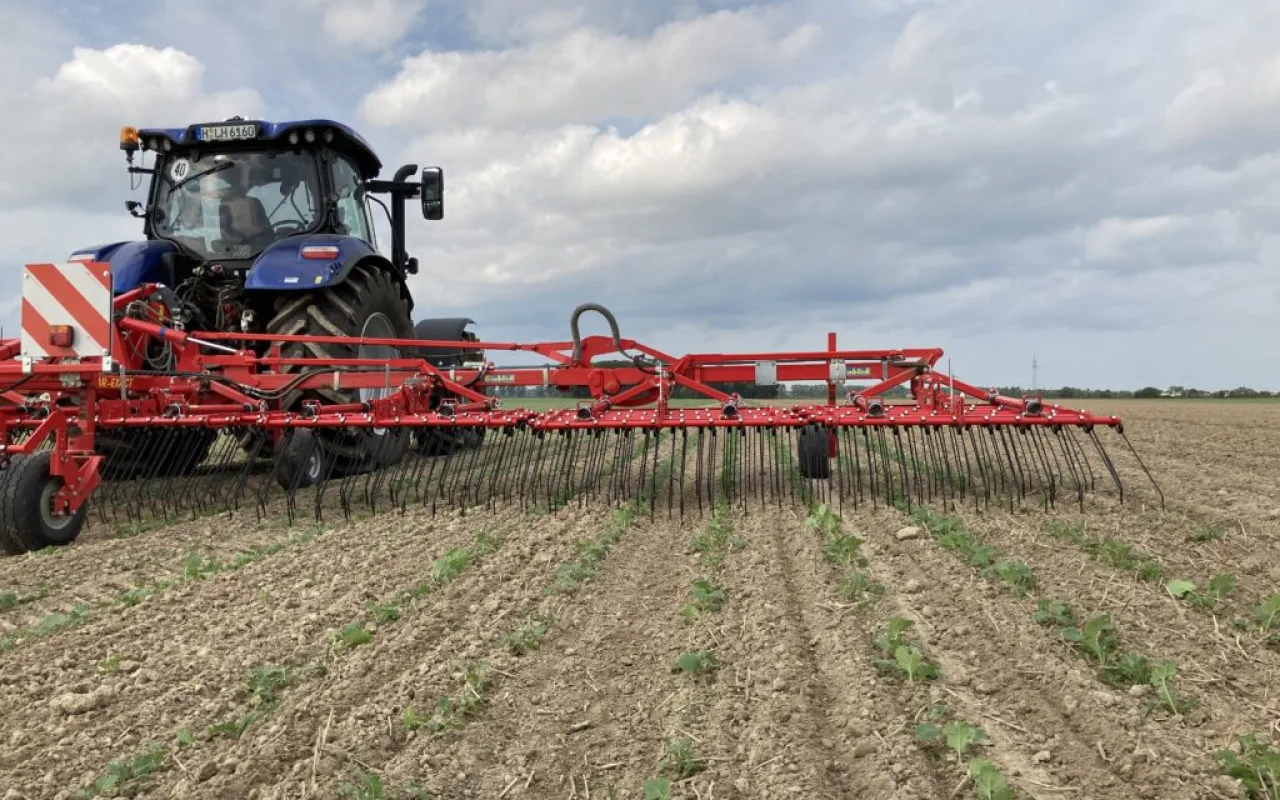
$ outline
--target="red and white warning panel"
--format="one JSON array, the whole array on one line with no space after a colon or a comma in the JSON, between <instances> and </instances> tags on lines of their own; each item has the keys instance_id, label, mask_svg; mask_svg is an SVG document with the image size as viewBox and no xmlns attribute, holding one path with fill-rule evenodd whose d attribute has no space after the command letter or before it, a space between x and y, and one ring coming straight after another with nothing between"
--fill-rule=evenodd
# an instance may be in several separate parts
<instances>
[{"instance_id":1,"label":"red and white warning panel","mask_svg":"<svg viewBox=\"0 0 1280 800\"><path fill-rule=\"evenodd\" d=\"M112 336L111 322L113 311L112 277L107 263L70 262L54 264L31 264L24 267L21 324L21 354L31 359L104 357L109 355Z\"/></svg>"}]
</instances>

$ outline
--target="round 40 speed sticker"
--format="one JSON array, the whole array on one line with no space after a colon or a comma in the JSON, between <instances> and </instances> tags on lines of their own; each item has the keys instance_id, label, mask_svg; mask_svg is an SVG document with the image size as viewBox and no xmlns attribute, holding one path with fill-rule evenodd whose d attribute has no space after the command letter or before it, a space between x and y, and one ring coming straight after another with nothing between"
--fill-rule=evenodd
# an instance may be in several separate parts
<instances>
[{"instance_id":1,"label":"round 40 speed sticker","mask_svg":"<svg viewBox=\"0 0 1280 800\"><path fill-rule=\"evenodd\" d=\"M170 169L170 177L174 182L178 182L186 178L190 171L190 162L186 159L178 159L171 164Z\"/></svg>"}]
</instances>

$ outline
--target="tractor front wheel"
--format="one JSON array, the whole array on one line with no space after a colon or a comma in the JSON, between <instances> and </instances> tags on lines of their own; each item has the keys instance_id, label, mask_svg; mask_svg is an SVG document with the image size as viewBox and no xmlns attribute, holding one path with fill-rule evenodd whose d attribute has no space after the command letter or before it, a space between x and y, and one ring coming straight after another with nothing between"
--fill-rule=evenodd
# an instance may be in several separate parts
<instances>
[{"instance_id":1,"label":"tractor front wheel","mask_svg":"<svg viewBox=\"0 0 1280 800\"><path fill-rule=\"evenodd\" d=\"M0 473L0 549L10 554L18 554L35 551L51 546L65 546L77 538L84 526L87 510L87 503L71 516L54 513L53 500L63 485L63 479L50 474L51 452L41 452L26 456L14 456Z\"/></svg>"},{"instance_id":2,"label":"tractor front wheel","mask_svg":"<svg viewBox=\"0 0 1280 800\"><path fill-rule=\"evenodd\" d=\"M342 284L312 292L282 295L276 302L276 314L266 329L269 334L379 338L414 339L414 330L408 306L399 284L390 272L369 264L357 265ZM403 428L355 428L346 430L327 429L316 432L332 477L357 474L399 463L410 446L410 432ZM318 344L309 342L284 344L281 349L283 358L313 358L322 364L341 359L370 359L383 362L402 357L398 349L387 345ZM399 389L398 385L356 390L335 390L329 387L287 393L281 407L295 410L308 398L327 403L347 403L377 400ZM282 371L297 372L300 366L283 366Z\"/></svg>"}]
</instances>

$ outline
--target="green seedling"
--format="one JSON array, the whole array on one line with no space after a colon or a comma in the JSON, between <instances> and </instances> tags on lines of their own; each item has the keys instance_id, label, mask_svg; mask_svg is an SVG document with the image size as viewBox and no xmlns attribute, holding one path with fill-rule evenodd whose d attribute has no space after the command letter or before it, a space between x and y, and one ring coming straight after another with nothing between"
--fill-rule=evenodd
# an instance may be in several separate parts
<instances>
[{"instance_id":1,"label":"green seedling","mask_svg":"<svg viewBox=\"0 0 1280 800\"><path fill-rule=\"evenodd\" d=\"M113 761L108 764L106 774L98 779L91 787L81 790L72 796L77 800L88 800L95 797L133 796L145 781L151 776L168 768L166 749L161 745L156 744L150 746L127 761Z\"/></svg>"},{"instance_id":2,"label":"green seedling","mask_svg":"<svg viewBox=\"0 0 1280 800\"><path fill-rule=\"evenodd\" d=\"M1216 609L1224 597L1234 591L1236 584L1236 577L1231 574L1221 574L1214 577L1203 592L1198 591L1196 584L1188 580L1170 580L1166 586L1168 593L1175 598L1187 602L1190 606L1199 610L1210 612Z\"/></svg>"},{"instance_id":3,"label":"green seedling","mask_svg":"<svg viewBox=\"0 0 1280 800\"><path fill-rule=\"evenodd\" d=\"M824 539L832 537L840 530L840 518L827 504L818 504L806 519L806 526L818 532Z\"/></svg>"},{"instance_id":4,"label":"green seedling","mask_svg":"<svg viewBox=\"0 0 1280 800\"><path fill-rule=\"evenodd\" d=\"M1041 599L1037 603L1037 609L1032 618L1041 625L1053 625L1064 628L1075 626L1076 622L1073 610L1066 604Z\"/></svg>"},{"instance_id":5,"label":"green seedling","mask_svg":"<svg viewBox=\"0 0 1280 800\"><path fill-rule=\"evenodd\" d=\"M1218 763L1220 772L1240 781L1249 800L1274 800L1280 796L1280 753L1272 745L1252 734L1239 736L1240 754L1224 749L1216 751L1213 756Z\"/></svg>"},{"instance_id":6,"label":"green seedling","mask_svg":"<svg viewBox=\"0 0 1280 800\"><path fill-rule=\"evenodd\" d=\"M722 509L715 509L708 525L692 539L690 546L692 552L701 554L701 562L704 568L713 569L719 566L729 552L740 549L745 546L745 541L734 535L734 528L731 520L727 517Z\"/></svg>"},{"instance_id":7,"label":"green seedling","mask_svg":"<svg viewBox=\"0 0 1280 800\"><path fill-rule=\"evenodd\" d=\"M524 622L520 628L504 637L502 645L515 655L521 656L538 649L553 623L551 616L535 615Z\"/></svg>"},{"instance_id":8,"label":"green seedling","mask_svg":"<svg viewBox=\"0 0 1280 800\"><path fill-rule=\"evenodd\" d=\"M372 640L373 634L359 622L352 622L341 628L337 635L343 647L350 649L366 644Z\"/></svg>"},{"instance_id":9,"label":"green seedling","mask_svg":"<svg viewBox=\"0 0 1280 800\"><path fill-rule=\"evenodd\" d=\"M823 547L823 553L826 558L837 565L845 567L865 567L868 563L866 558L861 555L860 551L863 541L858 537L852 534L841 534L829 539Z\"/></svg>"},{"instance_id":10,"label":"green seedling","mask_svg":"<svg viewBox=\"0 0 1280 800\"><path fill-rule=\"evenodd\" d=\"M965 752L971 747L986 741L986 735L982 729L961 721L953 720L941 728L931 724L922 724L917 726L916 733L917 740L927 742L943 739L946 745L955 755L957 765L964 763Z\"/></svg>"},{"instance_id":11,"label":"green seedling","mask_svg":"<svg viewBox=\"0 0 1280 800\"><path fill-rule=\"evenodd\" d=\"M1111 664L1103 666L1101 673L1103 680L1113 685L1127 687L1146 684L1150 683L1152 676L1152 667L1148 659L1140 654L1129 652L1124 652Z\"/></svg>"},{"instance_id":12,"label":"green seedling","mask_svg":"<svg viewBox=\"0 0 1280 800\"><path fill-rule=\"evenodd\" d=\"M400 619L401 613L399 606L395 603L381 604L371 602L367 604L367 609L375 621L380 625L396 621Z\"/></svg>"},{"instance_id":13,"label":"green seedling","mask_svg":"<svg viewBox=\"0 0 1280 800\"><path fill-rule=\"evenodd\" d=\"M908 681L925 680L936 676L938 671L936 666L926 661L918 648L910 646L898 646L894 652L894 664L906 677Z\"/></svg>"},{"instance_id":14,"label":"green seedling","mask_svg":"<svg viewBox=\"0 0 1280 800\"><path fill-rule=\"evenodd\" d=\"M692 601L681 608L680 614L687 621L691 621L708 612L718 612L722 610L725 600L725 590L721 587L704 578L699 578L694 581L690 591Z\"/></svg>"},{"instance_id":15,"label":"green seedling","mask_svg":"<svg viewBox=\"0 0 1280 800\"><path fill-rule=\"evenodd\" d=\"M342 795L353 800L382 800L386 797L384 785L382 779L376 772L364 772L356 784L346 783L341 788Z\"/></svg>"},{"instance_id":16,"label":"green seedling","mask_svg":"<svg viewBox=\"0 0 1280 800\"><path fill-rule=\"evenodd\" d=\"M16 593L9 591L0 591L0 610L6 610L17 606L19 601Z\"/></svg>"},{"instance_id":17,"label":"green seedling","mask_svg":"<svg viewBox=\"0 0 1280 800\"><path fill-rule=\"evenodd\" d=\"M645 780L643 786L643 796L644 800L669 800L671 789L671 780L664 778L652 778Z\"/></svg>"},{"instance_id":18,"label":"green seedling","mask_svg":"<svg viewBox=\"0 0 1280 800\"><path fill-rule=\"evenodd\" d=\"M250 673L247 693L258 708L274 708L279 701L279 693L285 689L293 685L296 679L294 672L287 667L272 665L256 666Z\"/></svg>"},{"instance_id":19,"label":"green seedling","mask_svg":"<svg viewBox=\"0 0 1280 800\"><path fill-rule=\"evenodd\" d=\"M905 644L903 634L914 626L914 620L898 616L891 618L887 626L878 633L875 641L878 648L887 656L892 656L899 647Z\"/></svg>"},{"instance_id":20,"label":"green seedling","mask_svg":"<svg viewBox=\"0 0 1280 800\"><path fill-rule=\"evenodd\" d=\"M424 718L412 707L406 709L402 717L406 730L411 732L422 729L437 735L448 731L461 729L468 719L480 713L487 706L487 696L493 685L488 664L484 661L455 665L456 675L464 683L458 695L438 698L432 716Z\"/></svg>"},{"instance_id":21,"label":"green seedling","mask_svg":"<svg viewBox=\"0 0 1280 800\"><path fill-rule=\"evenodd\" d=\"M181 748L189 748L195 746L195 737L193 732L188 727L182 727L177 731L176 738Z\"/></svg>"},{"instance_id":22,"label":"green seedling","mask_svg":"<svg viewBox=\"0 0 1280 800\"><path fill-rule=\"evenodd\" d=\"M695 679L707 679L719 669L721 665L719 660L715 653L710 651L684 651L677 660L676 669Z\"/></svg>"},{"instance_id":23,"label":"green seedling","mask_svg":"<svg viewBox=\"0 0 1280 800\"><path fill-rule=\"evenodd\" d=\"M211 576L221 570L221 566L213 556L205 557L194 551L188 553L183 563L182 574L183 579L187 581L202 580Z\"/></svg>"},{"instance_id":24,"label":"green seedling","mask_svg":"<svg viewBox=\"0 0 1280 800\"><path fill-rule=\"evenodd\" d=\"M442 585L450 583L470 564L472 556L471 552L467 547L450 549L446 554L435 560L432 569L432 577L437 584Z\"/></svg>"},{"instance_id":25,"label":"green seedling","mask_svg":"<svg viewBox=\"0 0 1280 800\"><path fill-rule=\"evenodd\" d=\"M1263 632L1269 632L1275 627L1280 626L1280 593L1275 593L1265 603L1255 608L1253 614Z\"/></svg>"},{"instance_id":26,"label":"green seedling","mask_svg":"<svg viewBox=\"0 0 1280 800\"><path fill-rule=\"evenodd\" d=\"M886 590L884 586L870 578L866 573L861 571L849 573L842 581L838 590L841 597L847 601L863 605L872 603L878 597L883 595Z\"/></svg>"},{"instance_id":27,"label":"green seedling","mask_svg":"<svg viewBox=\"0 0 1280 800\"><path fill-rule=\"evenodd\" d=\"M1224 538L1225 533L1223 527L1217 523L1206 523L1190 533L1185 538L1189 542L1201 543L1211 541L1218 541Z\"/></svg>"},{"instance_id":28,"label":"green seedling","mask_svg":"<svg viewBox=\"0 0 1280 800\"><path fill-rule=\"evenodd\" d=\"M1036 581L1029 566L1023 562L1001 560L994 565L993 570L996 577L1011 588L1017 595L1024 596L1035 587Z\"/></svg>"},{"instance_id":29,"label":"green seedling","mask_svg":"<svg viewBox=\"0 0 1280 800\"><path fill-rule=\"evenodd\" d=\"M663 769L678 779L685 779L706 770L707 762L697 752L693 742L687 739L664 739L664 746Z\"/></svg>"},{"instance_id":30,"label":"green seedling","mask_svg":"<svg viewBox=\"0 0 1280 800\"><path fill-rule=\"evenodd\" d=\"M993 763L984 759L973 759L969 764L969 771L975 785L980 800L1015 800L1014 791L1010 788L1004 775Z\"/></svg>"},{"instance_id":31,"label":"green seedling","mask_svg":"<svg viewBox=\"0 0 1280 800\"><path fill-rule=\"evenodd\" d=\"M1117 636L1108 614L1104 614L1086 622L1082 628L1066 627L1061 629L1062 635L1082 652L1104 667L1108 664L1118 644Z\"/></svg>"}]
</instances>

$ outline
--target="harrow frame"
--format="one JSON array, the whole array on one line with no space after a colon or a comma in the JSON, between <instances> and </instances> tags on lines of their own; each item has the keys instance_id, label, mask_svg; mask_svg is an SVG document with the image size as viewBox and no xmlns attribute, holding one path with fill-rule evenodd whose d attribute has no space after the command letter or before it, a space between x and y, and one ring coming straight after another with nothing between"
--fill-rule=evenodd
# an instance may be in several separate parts
<instances>
[{"instance_id":1,"label":"harrow frame","mask_svg":"<svg viewBox=\"0 0 1280 800\"><path fill-rule=\"evenodd\" d=\"M31 358L18 338L0 342L0 468L10 468L10 460L50 450L48 476L59 482L49 511L55 516L78 515L102 482L103 457L93 447L97 430L125 428L229 428L265 431L277 443L289 431L332 428L452 428L521 429L538 433L591 430L761 429L803 432L800 461L809 463L807 478L830 477L816 461L839 457L843 429L938 429L1083 430L1092 438L1123 497L1118 475L1093 431L1098 426L1125 434L1121 418L1046 404L1038 397L1005 397L938 372L942 349L839 349L835 332L822 350L674 356L622 336L609 309L595 304L580 305L570 317L570 340L533 343L287 336L226 332L189 332L169 326L162 285L148 284L114 298L107 356ZM711 385L721 383L785 384L799 381L826 383L827 403L754 406ZM281 358L280 347L288 342L349 343L392 346L413 355L395 360L349 359L320 363L314 358ZM589 390L591 398L572 408L544 411L508 407L486 389L515 386ZM447 368L434 366L421 352L422 348L465 351L528 353L546 358L545 365L499 367L488 361ZM280 410L275 401L287 390L324 388L384 390L383 398L344 405L311 400L300 410ZM592 310L606 317L611 334L580 337L579 318ZM166 347L175 368L161 373L146 368L146 348ZM707 408L680 407L671 397L681 387L715 404ZM907 386L912 400L907 404L886 403L882 395L897 386ZM620 352L632 366L596 366L596 357ZM848 380L871 384L837 397ZM302 367L298 372L280 372L283 366ZM89 264L93 269L109 271L106 264Z\"/></svg>"}]
</instances>

